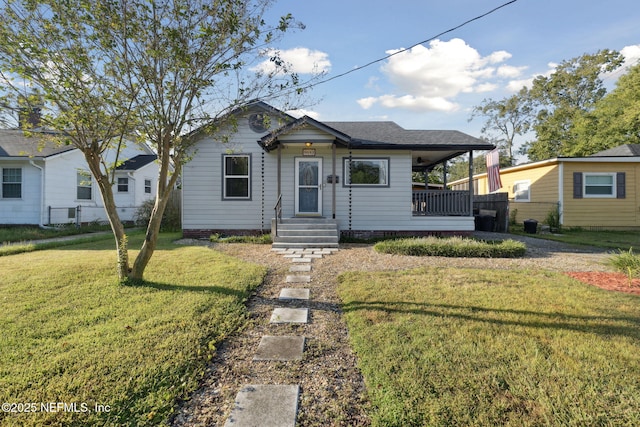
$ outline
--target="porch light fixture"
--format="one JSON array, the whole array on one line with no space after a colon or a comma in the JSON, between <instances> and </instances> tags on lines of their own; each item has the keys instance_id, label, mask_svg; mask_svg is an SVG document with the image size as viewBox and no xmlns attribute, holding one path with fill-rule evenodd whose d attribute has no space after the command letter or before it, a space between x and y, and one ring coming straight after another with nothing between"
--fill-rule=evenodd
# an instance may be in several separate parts
<instances>
[{"instance_id":1,"label":"porch light fixture","mask_svg":"<svg viewBox=\"0 0 640 427\"><path fill-rule=\"evenodd\" d=\"M314 144L311 142L305 142L305 146L308 148L312 146Z\"/></svg>"}]
</instances>

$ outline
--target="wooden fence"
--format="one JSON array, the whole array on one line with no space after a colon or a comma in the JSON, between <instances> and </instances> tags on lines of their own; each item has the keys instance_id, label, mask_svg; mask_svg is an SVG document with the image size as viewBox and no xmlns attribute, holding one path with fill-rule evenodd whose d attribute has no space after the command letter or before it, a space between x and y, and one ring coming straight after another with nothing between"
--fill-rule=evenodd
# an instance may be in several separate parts
<instances>
[{"instance_id":1,"label":"wooden fence","mask_svg":"<svg viewBox=\"0 0 640 427\"><path fill-rule=\"evenodd\" d=\"M474 215L479 215L481 210L484 211L496 211L495 222L494 232L508 232L509 218L509 206L508 193L504 192L502 193L495 193L484 195L474 195Z\"/></svg>"}]
</instances>

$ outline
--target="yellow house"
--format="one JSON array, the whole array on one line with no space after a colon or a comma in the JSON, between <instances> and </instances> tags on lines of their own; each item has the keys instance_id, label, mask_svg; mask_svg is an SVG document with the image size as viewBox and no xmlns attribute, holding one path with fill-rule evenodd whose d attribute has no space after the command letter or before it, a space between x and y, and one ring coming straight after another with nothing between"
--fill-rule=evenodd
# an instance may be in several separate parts
<instances>
[{"instance_id":1,"label":"yellow house","mask_svg":"<svg viewBox=\"0 0 640 427\"><path fill-rule=\"evenodd\" d=\"M585 157L562 157L506 168L500 171L502 187L499 191L508 192L510 216L520 223L528 219L534 219L541 223L545 221L549 212L558 209L560 216L560 224L566 227L581 227L593 229L640 229L640 144L628 144ZM488 194L487 173L473 175L474 194ZM452 189L468 188L468 179L463 179L449 184Z\"/></svg>"}]
</instances>

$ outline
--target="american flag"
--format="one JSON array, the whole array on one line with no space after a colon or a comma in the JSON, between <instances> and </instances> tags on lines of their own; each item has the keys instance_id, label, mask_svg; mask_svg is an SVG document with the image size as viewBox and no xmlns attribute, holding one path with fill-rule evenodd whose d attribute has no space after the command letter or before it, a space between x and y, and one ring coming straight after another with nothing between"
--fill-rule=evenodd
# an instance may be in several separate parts
<instances>
[{"instance_id":1,"label":"american flag","mask_svg":"<svg viewBox=\"0 0 640 427\"><path fill-rule=\"evenodd\" d=\"M499 164L499 152L497 148L488 153L486 156L487 176L488 178L489 192L491 193L496 191L500 189L502 185L500 177Z\"/></svg>"}]
</instances>

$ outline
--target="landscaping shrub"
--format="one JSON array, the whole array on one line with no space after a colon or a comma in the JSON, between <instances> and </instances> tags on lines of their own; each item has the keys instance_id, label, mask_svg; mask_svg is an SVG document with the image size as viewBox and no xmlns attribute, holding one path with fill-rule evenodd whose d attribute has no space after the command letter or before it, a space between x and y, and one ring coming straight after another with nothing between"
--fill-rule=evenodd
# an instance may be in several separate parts
<instances>
[{"instance_id":1,"label":"landscaping shrub","mask_svg":"<svg viewBox=\"0 0 640 427\"><path fill-rule=\"evenodd\" d=\"M502 241L484 241L467 238L457 237L445 238L427 237L425 238L415 238L392 240L385 241L377 243L374 247L375 250L382 253L416 256L470 257L497 258L513 258L523 256L527 248L524 243L516 241L510 239Z\"/></svg>"},{"instance_id":2,"label":"landscaping shrub","mask_svg":"<svg viewBox=\"0 0 640 427\"><path fill-rule=\"evenodd\" d=\"M266 244L271 244L272 242L270 234L254 235L243 235L227 236L223 236L217 233L211 235L209 240L214 243L243 243Z\"/></svg>"},{"instance_id":3,"label":"landscaping shrub","mask_svg":"<svg viewBox=\"0 0 640 427\"><path fill-rule=\"evenodd\" d=\"M634 254L632 248L627 251L619 250L619 254L612 254L608 260L608 264L620 272L626 275L629 281L629 285L631 285L633 278L640 275L640 256Z\"/></svg>"},{"instance_id":4,"label":"landscaping shrub","mask_svg":"<svg viewBox=\"0 0 640 427\"><path fill-rule=\"evenodd\" d=\"M174 195L168 202L162 217L161 226L161 231L165 232L176 231L181 231L181 214L179 197ZM135 223L139 226L147 226L152 212L155 205L155 199L148 199L137 210L135 216Z\"/></svg>"}]
</instances>

